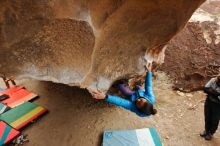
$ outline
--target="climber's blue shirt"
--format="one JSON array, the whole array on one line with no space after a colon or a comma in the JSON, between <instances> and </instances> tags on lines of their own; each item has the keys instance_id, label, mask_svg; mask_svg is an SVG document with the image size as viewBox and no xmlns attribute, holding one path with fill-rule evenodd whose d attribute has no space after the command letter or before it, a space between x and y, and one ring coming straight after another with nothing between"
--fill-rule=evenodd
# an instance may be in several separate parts
<instances>
[{"instance_id":1,"label":"climber's blue shirt","mask_svg":"<svg viewBox=\"0 0 220 146\"><path fill-rule=\"evenodd\" d=\"M120 106L131 111L135 113L139 116L141 117L145 117L149 115L147 115L142 113L141 114L138 110L135 103L138 98L138 94L142 97L149 101L153 106L155 103L155 99L152 88L152 74L151 72L147 72L145 80L145 90L139 89L137 92L139 93L134 92L129 100L124 99L117 96L109 95L107 95L106 101L113 104Z\"/></svg>"}]
</instances>

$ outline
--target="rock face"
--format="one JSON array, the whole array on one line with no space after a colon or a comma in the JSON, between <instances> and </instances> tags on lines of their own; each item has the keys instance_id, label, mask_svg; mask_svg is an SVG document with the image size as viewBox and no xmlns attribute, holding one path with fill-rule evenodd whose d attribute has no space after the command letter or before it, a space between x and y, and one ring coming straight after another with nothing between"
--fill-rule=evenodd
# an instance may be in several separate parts
<instances>
[{"instance_id":1,"label":"rock face","mask_svg":"<svg viewBox=\"0 0 220 146\"><path fill-rule=\"evenodd\" d=\"M163 62L164 45L176 34L182 29L195 10L205 0L140 0L136 1L132 0L26 0L18 1L10 0L0 1L0 74L17 78L27 78L52 81L72 85L91 88L98 88L104 90L108 89L112 82L115 80L129 75L143 72L144 55L148 61Z\"/></svg>"}]
</instances>

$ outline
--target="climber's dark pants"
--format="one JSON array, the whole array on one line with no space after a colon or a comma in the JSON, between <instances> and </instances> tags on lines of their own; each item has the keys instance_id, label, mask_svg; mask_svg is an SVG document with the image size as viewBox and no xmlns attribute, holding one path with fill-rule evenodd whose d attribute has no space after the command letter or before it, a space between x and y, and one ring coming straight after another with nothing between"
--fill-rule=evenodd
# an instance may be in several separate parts
<instances>
[{"instance_id":1,"label":"climber's dark pants","mask_svg":"<svg viewBox=\"0 0 220 146\"><path fill-rule=\"evenodd\" d=\"M131 91L128 87L127 88L125 84L120 84L119 83L118 88L121 92L122 94L128 97L132 95L134 92L135 91ZM137 90L141 89L141 87L137 85L135 87L136 91Z\"/></svg>"},{"instance_id":2,"label":"climber's dark pants","mask_svg":"<svg viewBox=\"0 0 220 146\"><path fill-rule=\"evenodd\" d=\"M220 118L220 104L216 103L212 101L207 97L205 103L204 111L205 117L205 129L207 133L209 133L214 134L216 131L217 130Z\"/></svg>"}]
</instances>

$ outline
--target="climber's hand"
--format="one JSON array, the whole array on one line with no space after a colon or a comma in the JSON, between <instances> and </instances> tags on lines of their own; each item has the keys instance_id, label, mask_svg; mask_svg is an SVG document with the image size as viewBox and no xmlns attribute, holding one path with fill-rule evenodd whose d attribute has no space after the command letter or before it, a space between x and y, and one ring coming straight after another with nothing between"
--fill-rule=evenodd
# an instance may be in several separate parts
<instances>
[{"instance_id":1,"label":"climber's hand","mask_svg":"<svg viewBox=\"0 0 220 146\"><path fill-rule=\"evenodd\" d=\"M147 70L147 71L151 72L152 70L152 63L147 63L145 66Z\"/></svg>"},{"instance_id":2,"label":"climber's hand","mask_svg":"<svg viewBox=\"0 0 220 146\"><path fill-rule=\"evenodd\" d=\"M92 93L94 98L97 99L105 99L106 97L106 96L103 92L96 90L97 91L93 90Z\"/></svg>"}]
</instances>

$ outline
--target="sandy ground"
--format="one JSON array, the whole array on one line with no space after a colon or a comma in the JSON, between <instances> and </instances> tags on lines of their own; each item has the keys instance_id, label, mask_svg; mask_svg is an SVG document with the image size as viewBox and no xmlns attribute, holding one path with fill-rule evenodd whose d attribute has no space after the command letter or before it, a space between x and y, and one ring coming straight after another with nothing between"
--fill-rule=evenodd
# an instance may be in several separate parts
<instances>
[{"instance_id":1,"label":"sandy ground","mask_svg":"<svg viewBox=\"0 0 220 146\"><path fill-rule=\"evenodd\" d=\"M23 81L22 84L26 86L30 90L40 95L40 98L35 101L35 102L47 108L50 112L33 124L24 129L23 133L28 135L29 142L24 145L27 146L97 146L102 144L102 134L104 130L120 130L141 128L150 127L155 127L160 136L164 146L220 146L220 133L218 130L212 142L208 142L198 136L199 132L203 130L204 121L203 120L203 110L205 95L201 92L196 92L179 96L176 92L171 90L171 85L167 78L162 74L159 76L160 80L154 80L154 89L157 100L157 108L159 112L156 116L152 116L148 118L140 118L134 114L124 109L91 98L90 94L84 90L60 84L50 83L52 82L30 81Z\"/></svg>"}]
</instances>

